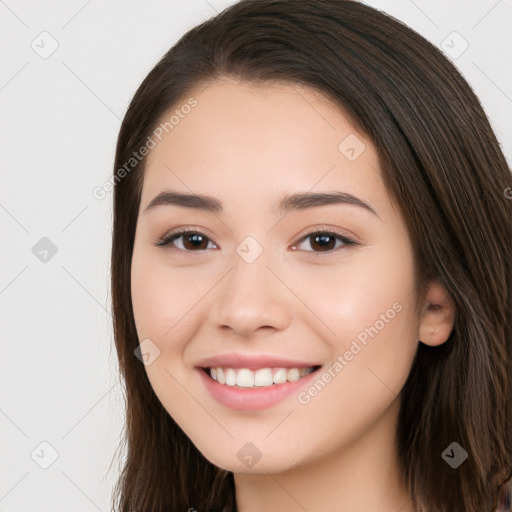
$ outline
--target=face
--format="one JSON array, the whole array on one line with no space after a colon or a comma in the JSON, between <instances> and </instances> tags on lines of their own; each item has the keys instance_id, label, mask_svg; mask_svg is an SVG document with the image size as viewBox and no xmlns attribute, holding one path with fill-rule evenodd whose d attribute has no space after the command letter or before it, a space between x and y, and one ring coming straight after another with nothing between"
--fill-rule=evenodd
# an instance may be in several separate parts
<instances>
[{"instance_id":1,"label":"face","mask_svg":"<svg viewBox=\"0 0 512 512\"><path fill-rule=\"evenodd\" d=\"M205 457L216 465L233 472L280 472L348 448L377 427L391 410L396 411L397 397L408 376L417 346L419 321L414 308L416 296L413 254L405 223L392 203L381 177L377 154L369 139L355 129L341 111L317 92L300 86L239 84L225 78L192 95L197 103L182 116L150 152L145 173L131 268L132 305L139 339L147 355L145 369L155 393L168 412ZM169 197L152 201L163 192L211 196L214 203L174 201ZM226 385L212 379L202 367L222 367ZM285 199L296 194L332 194L292 200Z\"/></svg>"}]
</instances>

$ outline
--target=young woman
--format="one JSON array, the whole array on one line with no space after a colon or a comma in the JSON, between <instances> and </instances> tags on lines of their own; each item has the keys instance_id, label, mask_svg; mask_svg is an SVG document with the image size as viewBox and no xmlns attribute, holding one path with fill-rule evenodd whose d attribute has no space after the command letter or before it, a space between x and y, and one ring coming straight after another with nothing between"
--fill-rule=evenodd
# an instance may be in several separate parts
<instances>
[{"instance_id":1,"label":"young woman","mask_svg":"<svg viewBox=\"0 0 512 512\"><path fill-rule=\"evenodd\" d=\"M512 455L512 177L499 144L477 98L455 67L430 43L397 20L363 4L346 0L243 0L185 34L147 76L135 94L121 126L116 152L112 260L112 288L115 340L126 391L126 460L114 497L116 511L279 511L482 512L497 508L499 486L511 477Z\"/></svg>"}]
</instances>

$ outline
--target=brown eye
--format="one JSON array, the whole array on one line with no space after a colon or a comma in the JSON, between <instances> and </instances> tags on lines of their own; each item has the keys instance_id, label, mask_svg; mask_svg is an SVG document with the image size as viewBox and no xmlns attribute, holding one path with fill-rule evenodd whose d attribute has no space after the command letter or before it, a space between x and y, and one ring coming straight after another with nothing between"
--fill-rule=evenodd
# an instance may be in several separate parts
<instances>
[{"instance_id":1,"label":"brown eye","mask_svg":"<svg viewBox=\"0 0 512 512\"><path fill-rule=\"evenodd\" d=\"M329 231L316 231L308 234L300 240L301 243L308 241L310 246L313 250L312 251L306 250L306 252L311 252L320 254L325 253L329 254L343 248L358 245L358 243L338 233ZM341 243L336 247L337 241ZM295 250L296 246L293 247Z\"/></svg>"},{"instance_id":2,"label":"brown eye","mask_svg":"<svg viewBox=\"0 0 512 512\"><path fill-rule=\"evenodd\" d=\"M192 230L181 230L172 232L166 235L155 244L158 246L169 246L169 249L173 249L180 250L187 253L207 251L209 243L213 244L213 248L218 248L206 235L198 231ZM308 240L312 250L300 249L317 255L330 254L338 250L352 246L358 245L358 243L338 233L330 231L316 231L308 234L300 240L301 245ZM295 245L292 249L296 249ZM335 245L338 241L338 246Z\"/></svg>"},{"instance_id":3,"label":"brown eye","mask_svg":"<svg viewBox=\"0 0 512 512\"><path fill-rule=\"evenodd\" d=\"M311 245L314 248L318 248L321 250L332 250L336 244L336 237L328 234L317 234L313 235L310 235L310 239L312 240Z\"/></svg>"},{"instance_id":4,"label":"brown eye","mask_svg":"<svg viewBox=\"0 0 512 512\"><path fill-rule=\"evenodd\" d=\"M182 250L188 252L199 252L207 249L209 238L205 235L197 231L192 231L188 231L172 232L164 237L155 244L158 246L165 246L170 245L174 249ZM182 247L178 247L173 243L180 239L183 239L181 243Z\"/></svg>"},{"instance_id":5,"label":"brown eye","mask_svg":"<svg viewBox=\"0 0 512 512\"><path fill-rule=\"evenodd\" d=\"M206 237L198 233L191 233L183 235L183 244L186 250L191 250L198 249L202 250L206 249L208 244L204 242L208 240Z\"/></svg>"}]
</instances>

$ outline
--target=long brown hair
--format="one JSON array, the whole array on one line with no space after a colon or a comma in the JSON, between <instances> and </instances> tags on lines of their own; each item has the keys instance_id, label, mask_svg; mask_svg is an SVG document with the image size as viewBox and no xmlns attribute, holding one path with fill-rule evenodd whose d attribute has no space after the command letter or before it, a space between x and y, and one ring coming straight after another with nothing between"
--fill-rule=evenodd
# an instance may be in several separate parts
<instances>
[{"instance_id":1,"label":"long brown hair","mask_svg":"<svg viewBox=\"0 0 512 512\"><path fill-rule=\"evenodd\" d=\"M115 342L126 393L125 460L113 497L115 511L237 511L233 474L212 464L203 456L165 410L152 389L143 366L134 353L138 343L131 302L130 269L146 157L128 169L125 164L143 146L163 118L197 88L224 76L251 83L276 82L309 86L332 99L376 147L387 190L405 219L413 245L420 299L429 279L436 277L445 286L456 304L455 326L447 342L433 349L420 342L409 376L400 395L401 404L397 435L402 476L419 512L488 512L496 506L498 485L510 477L512 465L512 199L512 177L500 145L475 94L453 64L433 45L401 22L373 8L351 0L242 0L186 33L151 70L134 95L121 126L116 150L111 278ZM468 459L455 470L446 463L441 454L455 441L468 453Z\"/></svg>"}]
</instances>

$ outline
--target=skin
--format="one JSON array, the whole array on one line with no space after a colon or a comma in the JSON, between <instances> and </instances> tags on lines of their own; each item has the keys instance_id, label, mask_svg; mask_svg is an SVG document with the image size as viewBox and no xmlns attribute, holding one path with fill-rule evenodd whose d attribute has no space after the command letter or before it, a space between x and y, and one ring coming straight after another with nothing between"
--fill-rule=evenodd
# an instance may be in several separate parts
<instances>
[{"instance_id":1,"label":"skin","mask_svg":"<svg viewBox=\"0 0 512 512\"><path fill-rule=\"evenodd\" d=\"M398 394L406 381L419 341L436 346L446 341L453 327L454 305L443 286L432 280L420 313L415 312L416 286L412 248L404 221L392 203L381 178L377 154L371 142L354 128L342 111L313 89L283 84L263 85L240 83L224 78L190 94L199 102L149 154L144 180L132 261L132 301L139 340L150 339L161 353L145 368L153 389L168 412L209 461L234 473L239 511L319 511L326 510L412 512L411 498L399 480L394 436L399 408ZM262 411L235 411L214 401L194 368L201 358L227 352L266 353L329 365L346 352L357 335L376 322L396 302L402 307L308 404L299 403L295 394ZM347 191L371 205L377 215L355 205L337 204L279 214L273 208L284 194L307 192ZM164 189L213 195L225 205L223 213L213 213L164 204L143 212L151 200ZM196 229L207 237L197 250L186 235L161 248L154 244L174 227ZM336 241L324 248L307 235L328 227L360 243L351 247ZM236 247L250 234L264 250L250 265L237 254ZM365 150L352 162L337 147L351 133L365 144ZM263 454L260 460L249 469L236 454L249 441Z\"/></svg>"}]
</instances>

